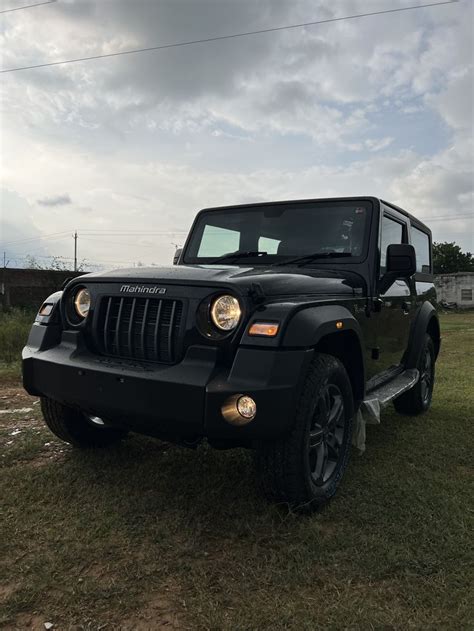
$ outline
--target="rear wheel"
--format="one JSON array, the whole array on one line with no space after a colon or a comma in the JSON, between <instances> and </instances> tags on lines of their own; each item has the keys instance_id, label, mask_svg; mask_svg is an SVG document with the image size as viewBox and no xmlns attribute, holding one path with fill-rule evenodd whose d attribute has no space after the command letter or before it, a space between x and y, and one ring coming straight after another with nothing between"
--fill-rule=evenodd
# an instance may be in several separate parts
<instances>
[{"instance_id":1,"label":"rear wheel","mask_svg":"<svg viewBox=\"0 0 474 631\"><path fill-rule=\"evenodd\" d=\"M127 433L123 430L107 427L103 423L98 417L88 415L80 410L67 406L48 398L44 397L41 400L41 408L45 422L49 429L60 439L77 447L85 448L96 447L105 447L113 444L119 441L125 437Z\"/></svg>"},{"instance_id":2,"label":"rear wheel","mask_svg":"<svg viewBox=\"0 0 474 631\"><path fill-rule=\"evenodd\" d=\"M295 420L292 432L284 437L270 443L262 443L257 450L257 465L264 492L271 499L289 504L293 508L303 510L314 509L328 501L335 493L348 463L351 443L354 410L351 384L343 365L334 357L319 353L311 363L297 407Z\"/></svg>"},{"instance_id":3,"label":"rear wheel","mask_svg":"<svg viewBox=\"0 0 474 631\"><path fill-rule=\"evenodd\" d=\"M420 414L428 410L431 404L435 377L435 351L432 338L427 334L425 334L424 343L419 356L417 364L417 368L419 372L419 378L415 386L401 396L394 400L394 406L397 412L408 415L415 415Z\"/></svg>"}]
</instances>

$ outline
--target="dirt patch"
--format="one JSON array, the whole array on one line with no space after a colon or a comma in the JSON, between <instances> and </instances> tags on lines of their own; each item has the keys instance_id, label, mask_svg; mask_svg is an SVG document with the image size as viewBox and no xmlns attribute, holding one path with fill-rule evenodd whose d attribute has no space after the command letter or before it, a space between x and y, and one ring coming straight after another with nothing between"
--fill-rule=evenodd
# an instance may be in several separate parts
<instances>
[{"instance_id":1,"label":"dirt patch","mask_svg":"<svg viewBox=\"0 0 474 631\"><path fill-rule=\"evenodd\" d=\"M181 608L184 601L182 596L180 587L174 582L168 582L161 590L151 593L143 607L127 620L122 620L120 628L129 631L147 631L150 629L184 631L190 628L183 621L184 613Z\"/></svg>"},{"instance_id":2,"label":"dirt patch","mask_svg":"<svg viewBox=\"0 0 474 631\"><path fill-rule=\"evenodd\" d=\"M16 619L12 626L13 627L8 627L14 631L23 631L26 629L36 631L45 631L44 622L48 622L43 617L38 615L24 614L20 614Z\"/></svg>"},{"instance_id":3,"label":"dirt patch","mask_svg":"<svg viewBox=\"0 0 474 631\"><path fill-rule=\"evenodd\" d=\"M24 466L27 466L36 469L42 468L65 459L65 455L61 450L61 452L55 450L52 454L42 453L39 457L25 463L20 463Z\"/></svg>"},{"instance_id":4,"label":"dirt patch","mask_svg":"<svg viewBox=\"0 0 474 631\"><path fill-rule=\"evenodd\" d=\"M15 413L10 414L0 415L0 428L6 429L10 429L16 433L13 436L20 434L23 430L29 430L40 431L45 429L45 424L38 418L31 417L31 412L27 414Z\"/></svg>"},{"instance_id":5,"label":"dirt patch","mask_svg":"<svg viewBox=\"0 0 474 631\"><path fill-rule=\"evenodd\" d=\"M5 601L11 597L16 590L17 588L13 585L4 585L0 584L0 603Z\"/></svg>"},{"instance_id":6,"label":"dirt patch","mask_svg":"<svg viewBox=\"0 0 474 631\"><path fill-rule=\"evenodd\" d=\"M39 397L32 397L25 392L20 384L13 385L0 384L0 428L15 431L19 430L18 434L24 430L40 431L44 429L44 425L40 420L41 413Z\"/></svg>"},{"instance_id":7,"label":"dirt patch","mask_svg":"<svg viewBox=\"0 0 474 631\"><path fill-rule=\"evenodd\" d=\"M3 385L0 386L0 409L4 410L9 409L34 408L38 406L37 402L34 406L34 402L38 401L38 397L34 397L27 394L23 389L20 384L12 385L13 384Z\"/></svg>"}]
</instances>

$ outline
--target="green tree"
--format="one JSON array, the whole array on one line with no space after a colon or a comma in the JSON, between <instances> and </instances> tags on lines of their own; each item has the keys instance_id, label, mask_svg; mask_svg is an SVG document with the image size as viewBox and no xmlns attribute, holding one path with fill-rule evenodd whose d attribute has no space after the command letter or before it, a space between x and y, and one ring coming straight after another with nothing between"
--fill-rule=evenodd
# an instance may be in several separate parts
<instances>
[{"instance_id":1,"label":"green tree","mask_svg":"<svg viewBox=\"0 0 474 631\"><path fill-rule=\"evenodd\" d=\"M470 271L474 271L474 256L469 252L463 253L460 247L454 242L433 243L433 261L435 274L443 274Z\"/></svg>"}]
</instances>

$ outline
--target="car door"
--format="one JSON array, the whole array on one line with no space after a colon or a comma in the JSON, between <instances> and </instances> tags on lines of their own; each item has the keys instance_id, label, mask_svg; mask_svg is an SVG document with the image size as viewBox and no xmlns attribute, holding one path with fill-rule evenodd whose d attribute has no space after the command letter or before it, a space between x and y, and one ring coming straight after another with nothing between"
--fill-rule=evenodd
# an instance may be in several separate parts
<instances>
[{"instance_id":1,"label":"car door","mask_svg":"<svg viewBox=\"0 0 474 631\"><path fill-rule=\"evenodd\" d=\"M376 319L376 335L377 345L375 351L377 356L378 374L400 365L404 353L408 345L409 334L415 306L413 298L414 294L414 280L399 278L384 293L379 295L377 300L379 312ZM408 219L401 214L395 211L385 209L381 218L379 238L380 247L379 278L386 272L386 259L387 249L390 244L408 243Z\"/></svg>"}]
</instances>

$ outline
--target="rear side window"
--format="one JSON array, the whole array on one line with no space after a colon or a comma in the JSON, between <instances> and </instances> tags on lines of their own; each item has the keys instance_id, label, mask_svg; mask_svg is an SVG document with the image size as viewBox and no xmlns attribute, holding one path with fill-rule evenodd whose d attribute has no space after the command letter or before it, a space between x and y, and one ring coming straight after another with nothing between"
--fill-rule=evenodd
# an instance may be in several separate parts
<instances>
[{"instance_id":1,"label":"rear side window","mask_svg":"<svg viewBox=\"0 0 474 631\"><path fill-rule=\"evenodd\" d=\"M416 254L417 272L431 274L430 251L430 243L428 235L415 227L412 227L411 231L412 243L415 249Z\"/></svg>"},{"instance_id":2,"label":"rear side window","mask_svg":"<svg viewBox=\"0 0 474 631\"><path fill-rule=\"evenodd\" d=\"M403 225L397 221L388 216L384 215L382 219L381 236L381 260L380 262L381 272L384 273L386 268L386 258L388 246L392 244L399 244L403 243Z\"/></svg>"},{"instance_id":3,"label":"rear side window","mask_svg":"<svg viewBox=\"0 0 474 631\"><path fill-rule=\"evenodd\" d=\"M258 243L258 251L264 251L268 254L277 254L278 250L281 240L260 236Z\"/></svg>"},{"instance_id":4,"label":"rear side window","mask_svg":"<svg viewBox=\"0 0 474 631\"><path fill-rule=\"evenodd\" d=\"M199 257L216 257L221 256L229 252L235 251L239 249L240 237L240 232L230 229L207 225L204 230L198 253Z\"/></svg>"}]
</instances>

